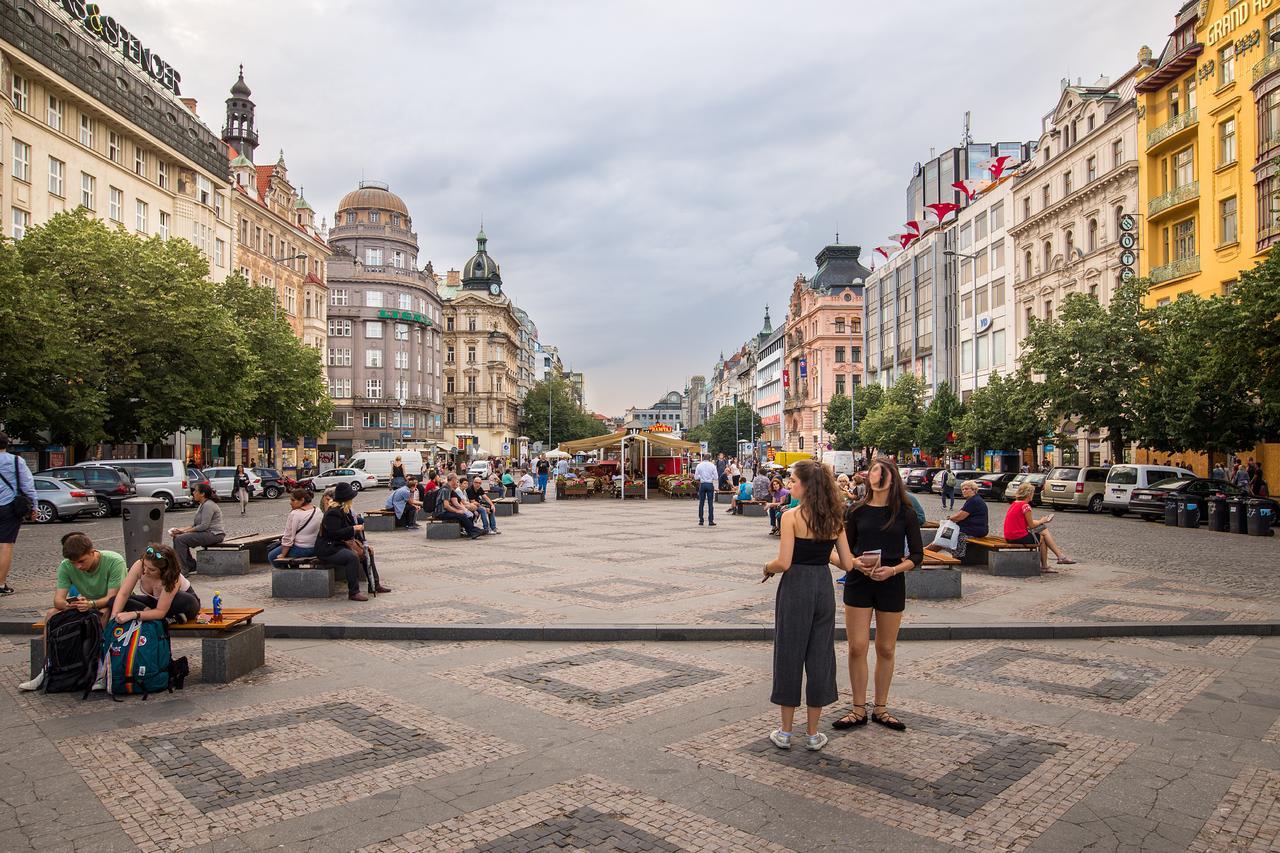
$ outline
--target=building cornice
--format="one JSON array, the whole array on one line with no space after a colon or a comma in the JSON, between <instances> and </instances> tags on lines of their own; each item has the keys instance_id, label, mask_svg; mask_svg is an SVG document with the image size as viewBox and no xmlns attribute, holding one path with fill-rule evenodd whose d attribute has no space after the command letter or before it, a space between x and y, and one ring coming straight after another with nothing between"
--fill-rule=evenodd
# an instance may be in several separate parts
<instances>
[{"instance_id":1,"label":"building cornice","mask_svg":"<svg viewBox=\"0 0 1280 853\"><path fill-rule=\"evenodd\" d=\"M1036 231L1042 223L1059 215L1069 208L1082 204L1093 195L1105 195L1110 187L1122 183L1126 178L1131 176L1136 187L1138 172L1138 160L1127 161L1046 208L1036 213L1021 222L1008 226L1005 231L1016 239L1029 231Z\"/></svg>"}]
</instances>

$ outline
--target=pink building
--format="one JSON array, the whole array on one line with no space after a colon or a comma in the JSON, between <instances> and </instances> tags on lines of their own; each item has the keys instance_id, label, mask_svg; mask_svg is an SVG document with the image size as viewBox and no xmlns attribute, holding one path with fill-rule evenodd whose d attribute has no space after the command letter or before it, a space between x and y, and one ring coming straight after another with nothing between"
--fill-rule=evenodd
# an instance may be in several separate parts
<instances>
[{"instance_id":1,"label":"pink building","mask_svg":"<svg viewBox=\"0 0 1280 853\"><path fill-rule=\"evenodd\" d=\"M848 395L862 383L863 283L870 272L859 263L860 248L855 246L829 245L816 258L818 270L812 279L799 276L793 285L785 331L783 374L785 389L783 414L784 442L786 450L820 453L826 449L829 439L822 425L827 403L833 394Z\"/></svg>"}]
</instances>

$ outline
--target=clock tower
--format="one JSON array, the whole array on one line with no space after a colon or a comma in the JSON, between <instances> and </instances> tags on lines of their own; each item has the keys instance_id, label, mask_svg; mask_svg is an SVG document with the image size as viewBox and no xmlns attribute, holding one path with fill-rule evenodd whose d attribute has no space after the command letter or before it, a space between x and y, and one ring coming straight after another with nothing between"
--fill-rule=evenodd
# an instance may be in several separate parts
<instances>
[{"instance_id":1,"label":"clock tower","mask_svg":"<svg viewBox=\"0 0 1280 853\"><path fill-rule=\"evenodd\" d=\"M462 285L464 290L475 291L486 291L494 297L502 295L502 282L499 266L487 252L487 237L482 228L476 237L477 247L476 253L463 266Z\"/></svg>"}]
</instances>

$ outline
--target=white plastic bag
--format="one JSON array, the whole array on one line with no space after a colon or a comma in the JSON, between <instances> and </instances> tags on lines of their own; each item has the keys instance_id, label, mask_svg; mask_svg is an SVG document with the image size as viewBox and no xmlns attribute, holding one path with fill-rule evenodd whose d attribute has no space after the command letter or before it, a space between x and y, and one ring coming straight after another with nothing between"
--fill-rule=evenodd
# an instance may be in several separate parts
<instances>
[{"instance_id":1,"label":"white plastic bag","mask_svg":"<svg viewBox=\"0 0 1280 853\"><path fill-rule=\"evenodd\" d=\"M960 530L957 524L950 520L945 520L940 523L933 541L932 547L937 548L944 548L955 551L959 546L960 534Z\"/></svg>"}]
</instances>

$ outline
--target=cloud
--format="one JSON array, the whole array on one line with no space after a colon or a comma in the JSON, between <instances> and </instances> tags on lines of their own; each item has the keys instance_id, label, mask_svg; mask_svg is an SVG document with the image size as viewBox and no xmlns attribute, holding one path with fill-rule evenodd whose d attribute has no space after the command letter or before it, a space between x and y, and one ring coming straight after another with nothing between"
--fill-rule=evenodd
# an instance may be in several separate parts
<instances>
[{"instance_id":1,"label":"cloud","mask_svg":"<svg viewBox=\"0 0 1280 853\"><path fill-rule=\"evenodd\" d=\"M813 257L836 233L869 251L902 223L911 164L959 141L963 112L971 109L977 141L1034 139L1064 76L1116 76L1130 66L1143 40L1159 51L1174 12L1166 2L1041 1L985 7L935 0L904 4L711 0L699 2L381 2L273 0L236 13L224 5L113 0L109 12L172 61L210 128L221 128L223 101L242 61L253 93L265 156L284 148L292 177L320 213L332 217L338 199L363 176L388 182L410 205L425 259L441 270L460 266L472 252L481 215L509 291L568 362L586 372L589 405L615 415L631 404L648 405L757 331L767 302L778 324L795 275L813 273Z\"/></svg>"}]
</instances>

